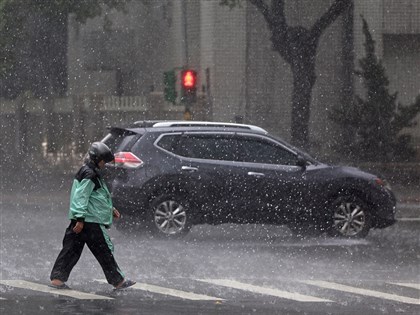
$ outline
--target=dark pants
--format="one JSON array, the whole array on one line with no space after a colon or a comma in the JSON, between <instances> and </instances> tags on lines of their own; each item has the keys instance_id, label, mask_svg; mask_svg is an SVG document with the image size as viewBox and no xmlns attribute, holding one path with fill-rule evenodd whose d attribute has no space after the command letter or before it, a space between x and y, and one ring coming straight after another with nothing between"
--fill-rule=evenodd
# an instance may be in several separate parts
<instances>
[{"instance_id":1,"label":"dark pants","mask_svg":"<svg viewBox=\"0 0 420 315\"><path fill-rule=\"evenodd\" d=\"M104 226L96 223L84 223L84 228L79 234L73 233L73 228L77 222L72 221L66 230L63 242L63 247L57 258L50 276L50 280L57 279L65 282L68 280L70 273L80 257L85 244L86 244L100 264L107 280L109 284L115 286L124 280L124 275L119 268L113 256L113 246L109 237L105 230Z\"/></svg>"}]
</instances>

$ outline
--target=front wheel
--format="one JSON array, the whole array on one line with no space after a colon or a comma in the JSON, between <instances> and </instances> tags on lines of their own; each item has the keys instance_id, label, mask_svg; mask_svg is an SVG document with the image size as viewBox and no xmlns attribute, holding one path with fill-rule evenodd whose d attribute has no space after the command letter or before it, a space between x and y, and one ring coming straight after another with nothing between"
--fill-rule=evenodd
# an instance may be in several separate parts
<instances>
[{"instance_id":1,"label":"front wheel","mask_svg":"<svg viewBox=\"0 0 420 315\"><path fill-rule=\"evenodd\" d=\"M367 204L359 198L354 196L340 196L331 204L329 228L327 229L327 233L331 236L337 237L356 238L365 238L369 232L371 226L370 221L370 213Z\"/></svg>"},{"instance_id":2,"label":"front wheel","mask_svg":"<svg viewBox=\"0 0 420 315\"><path fill-rule=\"evenodd\" d=\"M181 196L170 194L164 194L154 199L151 203L151 208L149 214L149 227L152 234L156 236L174 238L182 236L188 233L192 226L191 215L187 201Z\"/></svg>"}]
</instances>

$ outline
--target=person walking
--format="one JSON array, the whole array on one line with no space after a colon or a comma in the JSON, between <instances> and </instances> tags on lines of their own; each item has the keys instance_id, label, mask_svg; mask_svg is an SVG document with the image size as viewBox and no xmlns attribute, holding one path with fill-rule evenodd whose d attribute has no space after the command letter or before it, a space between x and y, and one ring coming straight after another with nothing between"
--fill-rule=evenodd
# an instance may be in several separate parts
<instances>
[{"instance_id":1,"label":"person walking","mask_svg":"<svg viewBox=\"0 0 420 315\"><path fill-rule=\"evenodd\" d=\"M78 171L73 181L70 198L70 204L69 215L70 223L65 232L63 243L63 247L58 256L53 267L50 277L50 287L58 289L69 289L66 283L73 268L81 256L85 244L87 245L101 266L109 284L113 285L115 289L121 289L128 288L137 282L125 278L124 274L120 269L113 255L113 245L109 236L106 231L111 225L113 218L119 218L120 214L118 210L113 207L111 196L107 187L100 174L100 170L108 163L114 160L114 155L107 145L101 142L95 142L91 144L88 153L89 157L85 164Z\"/></svg>"}]
</instances>

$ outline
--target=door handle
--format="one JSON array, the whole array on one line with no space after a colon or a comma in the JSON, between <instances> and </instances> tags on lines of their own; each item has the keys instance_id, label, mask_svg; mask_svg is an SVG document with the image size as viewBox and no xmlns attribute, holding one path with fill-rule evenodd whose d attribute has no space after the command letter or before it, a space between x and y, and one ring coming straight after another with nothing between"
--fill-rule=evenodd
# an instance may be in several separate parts
<instances>
[{"instance_id":1,"label":"door handle","mask_svg":"<svg viewBox=\"0 0 420 315\"><path fill-rule=\"evenodd\" d=\"M258 178L261 177L265 177L265 174L264 173L252 172L248 172L247 174L251 176L258 177Z\"/></svg>"},{"instance_id":2,"label":"door handle","mask_svg":"<svg viewBox=\"0 0 420 315\"><path fill-rule=\"evenodd\" d=\"M198 171L198 168L197 167L183 166L180 168L184 171L186 171L193 172Z\"/></svg>"}]
</instances>

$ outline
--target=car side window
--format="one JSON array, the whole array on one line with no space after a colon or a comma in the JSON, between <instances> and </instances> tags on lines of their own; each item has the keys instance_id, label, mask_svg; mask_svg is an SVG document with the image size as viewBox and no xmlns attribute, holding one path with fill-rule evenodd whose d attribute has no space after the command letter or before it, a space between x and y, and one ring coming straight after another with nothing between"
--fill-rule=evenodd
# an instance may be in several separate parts
<instances>
[{"instance_id":1,"label":"car side window","mask_svg":"<svg viewBox=\"0 0 420 315\"><path fill-rule=\"evenodd\" d=\"M186 157L193 158L201 159L220 160L228 160L232 161L237 160L235 152L237 151L232 149L232 137L228 135L209 135L195 134L193 135L184 135L180 137L179 142L173 153Z\"/></svg>"},{"instance_id":2,"label":"car side window","mask_svg":"<svg viewBox=\"0 0 420 315\"><path fill-rule=\"evenodd\" d=\"M160 147L177 155L190 158L215 160L247 162L265 164L290 165L296 165L297 159L296 155L281 146L269 141L260 138L252 137L246 137L229 135L199 134L189 134L187 135L171 135L163 136L158 143Z\"/></svg>"},{"instance_id":3,"label":"car side window","mask_svg":"<svg viewBox=\"0 0 420 315\"><path fill-rule=\"evenodd\" d=\"M158 146L167 151L175 153L177 145L179 139L179 135L166 135L162 137L157 144Z\"/></svg>"},{"instance_id":4,"label":"car side window","mask_svg":"<svg viewBox=\"0 0 420 315\"><path fill-rule=\"evenodd\" d=\"M158 144L161 148L181 156L198 159L234 161L238 160L236 152L237 151L232 144L232 136L227 135L201 134L190 134L188 135L165 136L160 139Z\"/></svg>"},{"instance_id":5,"label":"car side window","mask_svg":"<svg viewBox=\"0 0 420 315\"><path fill-rule=\"evenodd\" d=\"M175 153L182 156L192 158L211 158L214 150L208 145L211 145L207 139L203 137L193 136L185 136L185 135L181 137Z\"/></svg>"},{"instance_id":6,"label":"car side window","mask_svg":"<svg viewBox=\"0 0 420 315\"><path fill-rule=\"evenodd\" d=\"M257 138L250 138L242 137L237 139L238 147L240 154L240 160L243 162L258 163L267 164L290 165L296 165L297 161L297 156L293 153L278 145L272 142Z\"/></svg>"}]
</instances>

